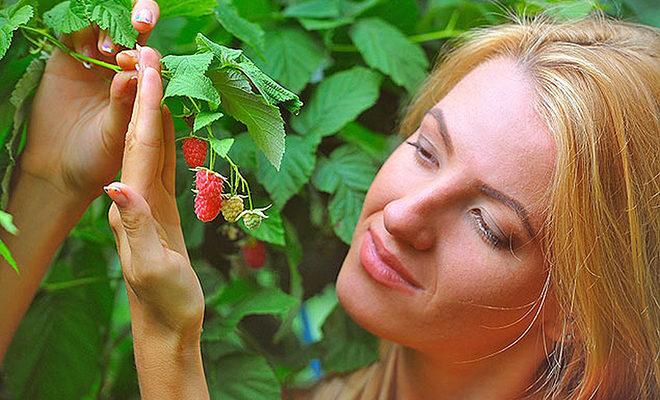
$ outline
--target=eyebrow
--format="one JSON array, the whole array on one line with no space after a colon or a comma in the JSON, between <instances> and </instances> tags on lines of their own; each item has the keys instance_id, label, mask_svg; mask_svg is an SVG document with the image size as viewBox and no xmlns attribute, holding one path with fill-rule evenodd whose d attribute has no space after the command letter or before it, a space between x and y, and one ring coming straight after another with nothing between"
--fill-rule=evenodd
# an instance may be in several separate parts
<instances>
[{"instance_id":1,"label":"eyebrow","mask_svg":"<svg viewBox=\"0 0 660 400\"><path fill-rule=\"evenodd\" d=\"M535 236L534 231L529 220L529 214L523 205L512 197L502 192L479 180L480 191L487 196L496 200L502 203L506 206L514 211L521 221L531 239ZM452 156L454 153L454 149L452 141L448 131L445 119L441 109L436 107L429 110L427 114L431 115L436 121L438 125L438 130L449 155Z\"/></svg>"}]
</instances>

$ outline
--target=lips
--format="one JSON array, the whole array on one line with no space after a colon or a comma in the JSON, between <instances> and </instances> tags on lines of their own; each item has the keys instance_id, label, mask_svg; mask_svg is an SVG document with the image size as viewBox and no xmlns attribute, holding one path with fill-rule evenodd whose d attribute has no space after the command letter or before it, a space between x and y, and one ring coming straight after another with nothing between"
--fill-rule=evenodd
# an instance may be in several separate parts
<instances>
[{"instance_id":1,"label":"lips","mask_svg":"<svg viewBox=\"0 0 660 400\"><path fill-rule=\"evenodd\" d=\"M417 282L407 268L405 268L398 258L384 246L381 238L370 227L365 234L360 251L360 260L365 270L378 282L389 287L409 292L421 289L421 285Z\"/></svg>"}]
</instances>

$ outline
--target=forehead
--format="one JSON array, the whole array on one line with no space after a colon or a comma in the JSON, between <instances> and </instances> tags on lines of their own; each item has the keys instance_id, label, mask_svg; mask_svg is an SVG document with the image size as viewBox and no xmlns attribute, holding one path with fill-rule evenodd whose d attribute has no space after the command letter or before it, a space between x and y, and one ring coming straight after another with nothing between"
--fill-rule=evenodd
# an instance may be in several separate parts
<instances>
[{"instance_id":1,"label":"forehead","mask_svg":"<svg viewBox=\"0 0 660 400\"><path fill-rule=\"evenodd\" d=\"M436 106L442 110L458 159L471 173L496 189L514 197L526 207L532 218L532 224L538 227L539 212L546 206L541 196L550 183L555 161L555 147L554 140L534 109L536 94L531 81L524 70L509 58L498 58L481 64L464 77Z\"/></svg>"}]
</instances>

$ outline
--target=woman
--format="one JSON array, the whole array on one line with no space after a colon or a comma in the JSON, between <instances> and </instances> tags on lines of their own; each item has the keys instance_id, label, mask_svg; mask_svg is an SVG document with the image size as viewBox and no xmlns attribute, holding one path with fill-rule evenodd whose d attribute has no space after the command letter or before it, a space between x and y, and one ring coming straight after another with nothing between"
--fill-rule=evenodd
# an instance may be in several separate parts
<instances>
[{"instance_id":1,"label":"woman","mask_svg":"<svg viewBox=\"0 0 660 400\"><path fill-rule=\"evenodd\" d=\"M344 377L330 377L299 397L318 399L509 399L513 398L608 399L657 398L660 393L657 256L660 219L658 212L660 127L659 33L653 29L594 17L580 22L554 24L543 18L475 31L434 70L403 119L402 130L408 136L383 165L369 191L337 283L339 301L356 322L383 339L383 358L376 364ZM139 91L133 129L128 133L122 181L105 188L114 202L110 215L130 296L137 364L143 398L207 398L199 345L204 306L200 285L189 262L174 201L174 133L169 117L161 118L159 103L162 91L156 54L145 48L140 55Z\"/></svg>"},{"instance_id":2,"label":"woman","mask_svg":"<svg viewBox=\"0 0 660 400\"><path fill-rule=\"evenodd\" d=\"M383 356L378 363L349 375L329 378L298 397L318 399L504 399L519 398L600 399L656 398L659 393L657 275L658 238L660 234L658 164L660 140L657 30L594 18L580 22L554 25L541 19L475 31L434 70L402 121L402 132L408 136L383 165L369 191L337 283L339 301L355 321L383 339ZM204 307L202 292L187 255L174 198L174 134L170 114L159 107L162 94L157 53L144 47L139 55L138 94L126 139L122 180L104 188L114 201L109 217L115 235L129 294L138 373L143 399L208 398L199 344Z\"/></svg>"}]
</instances>

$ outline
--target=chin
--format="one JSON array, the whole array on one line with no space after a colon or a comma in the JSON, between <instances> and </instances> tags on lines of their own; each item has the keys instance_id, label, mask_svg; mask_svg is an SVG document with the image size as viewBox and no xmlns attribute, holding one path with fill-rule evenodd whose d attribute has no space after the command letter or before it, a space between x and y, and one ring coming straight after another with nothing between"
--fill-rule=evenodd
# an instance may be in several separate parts
<instances>
[{"instance_id":1,"label":"chin","mask_svg":"<svg viewBox=\"0 0 660 400\"><path fill-rule=\"evenodd\" d=\"M396 342L400 342L401 337L404 332L399 332L406 323L403 319L399 318L402 304L397 301L397 297L388 289L373 281L363 269L358 258L359 249L363 236L353 238L352 245L342 265L336 284L336 290L338 301L353 321L371 333L381 338Z\"/></svg>"}]
</instances>

